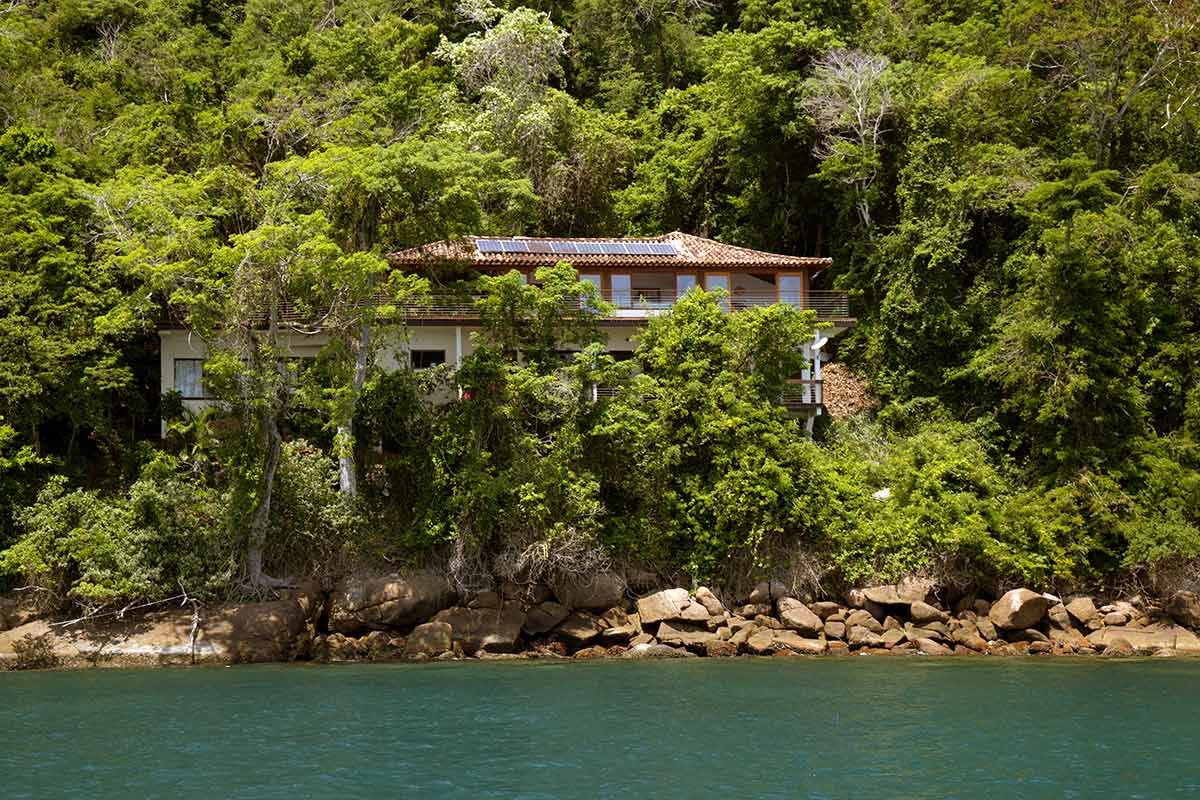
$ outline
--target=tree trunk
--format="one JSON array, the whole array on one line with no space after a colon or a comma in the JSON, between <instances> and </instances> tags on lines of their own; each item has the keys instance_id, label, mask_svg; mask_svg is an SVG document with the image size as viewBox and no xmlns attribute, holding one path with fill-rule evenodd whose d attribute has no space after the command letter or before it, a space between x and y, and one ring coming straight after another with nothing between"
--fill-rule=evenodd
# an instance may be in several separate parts
<instances>
[{"instance_id":1,"label":"tree trunk","mask_svg":"<svg viewBox=\"0 0 1200 800\"><path fill-rule=\"evenodd\" d=\"M263 554L270 518L273 485L281 455L282 439L275 413L270 410L264 420L261 441L265 459L257 493L256 504L251 516L246 551L246 569L248 582L252 587L275 586L287 583L263 574Z\"/></svg>"},{"instance_id":2,"label":"tree trunk","mask_svg":"<svg viewBox=\"0 0 1200 800\"><path fill-rule=\"evenodd\" d=\"M352 382L350 400L346 412L346 417L338 427L336 437L341 449L339 456L339 489L344 496L355 496L357 492L357 479L354 452L353 420L358 398L366 380L371 331L369 325L363 324L360 329L360 336L357 348L355 366Z\"/></svg>"}]
</instances>

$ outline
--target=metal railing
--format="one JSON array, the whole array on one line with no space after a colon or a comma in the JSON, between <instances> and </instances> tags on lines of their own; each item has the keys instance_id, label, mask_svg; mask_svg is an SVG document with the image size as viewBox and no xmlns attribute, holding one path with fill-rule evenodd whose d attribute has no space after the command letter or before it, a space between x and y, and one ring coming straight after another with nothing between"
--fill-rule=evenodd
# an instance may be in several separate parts
<instances>
[{"instance_id":1,"label":"metal railing","mask_svg":"<svg viewBox=\"0 0 1200 800\"><path fill-rule=\"evenodd\" d=\"M796 379L789 381L780 398L780 404L791 411L809 410L823 404L823 388L821 379ZM590 391L592 400L596 401L602 398L613 398L619 394L620 388L615 386L598 384L592 384Z\"/></svg>"},{"instance_id":2,"label":"metal railing","mask_svg":"<svg viewBox=\"0 0 1200 800\"><path fill-rule=\"evenodd\" d=\"M844 292L823 290L797 294L768 291L735 291L725 302L735 311L784 303L803 310L813 310L822 319L846 319L850 317L848 295ZM478 318L479 314L476 304L482 295L452 294L439 293L405 302L401 305L405 316L411 319L467 319ZM672 291L660 289L638 289L631 291L604 292L601 297L620 311L641 311L650 313L668 310L674 305L676 299Z\"/></svg>"}]
</instances>

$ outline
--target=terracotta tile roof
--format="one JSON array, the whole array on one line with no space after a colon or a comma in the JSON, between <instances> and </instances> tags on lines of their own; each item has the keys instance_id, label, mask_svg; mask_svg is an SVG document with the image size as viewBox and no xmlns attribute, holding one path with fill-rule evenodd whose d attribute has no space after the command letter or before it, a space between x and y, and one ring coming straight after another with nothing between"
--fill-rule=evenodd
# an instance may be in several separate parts
<instances>
[{"instance_id":1,"label":"terracotta tile roof","mask_svg":"<svg viewBox=\"0 0 1200 800\"><path fill-rule=\"evenodd\" d=\"M443 240L389 254L389 261L398 266L426 266L433 262L452 262L469 263L478 268L536 267L566 261L581 269L589 266L668 269L719 268L741 269L759 268L788 270L827 267L833 262L828 258L776 254L735 246L677 231L657 237L625 238L590 238L485 237L469 236L456 240ZM675 252L671 254L646 254L522 252L481 252L479 242L487 242L532 244L544 250L555 243L595 243L602 249L611 244L658 244L673 243Z\"/></svg>"}]
</instances>

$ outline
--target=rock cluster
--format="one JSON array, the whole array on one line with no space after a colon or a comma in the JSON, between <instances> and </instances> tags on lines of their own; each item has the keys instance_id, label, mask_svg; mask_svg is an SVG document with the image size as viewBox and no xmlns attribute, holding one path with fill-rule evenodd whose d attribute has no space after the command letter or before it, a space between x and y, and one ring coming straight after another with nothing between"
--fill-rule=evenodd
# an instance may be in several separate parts
<instances>
[{"instance_id":1,"label":"rock cluster","mask_svg":"<svg viewBox=\"0 0 1200 800\"><path fill-rule=\"evenodd\" d=\"M634 594L620 575L606 574L553 586L505 584L493 590L460 597L440 576L426 574L349 579L329 592L298 591L276 602L152 613L141 618L75 628L22 618L0 634L0 666L88 666L266 661L313 659L333 661L480 658L626 658L841 655L1200 655L1200 598L1181 591L1157 607L1140 600L1104 602L1083 595L1064 599L1023 588L1013 589L992 602L972 597L957 602L952 613L933 602L932 586L916 582L852 590L842 602L801 600L779 581L764 582L736 602L709 588L671 588Z\"/></svg>"}]
</instances>

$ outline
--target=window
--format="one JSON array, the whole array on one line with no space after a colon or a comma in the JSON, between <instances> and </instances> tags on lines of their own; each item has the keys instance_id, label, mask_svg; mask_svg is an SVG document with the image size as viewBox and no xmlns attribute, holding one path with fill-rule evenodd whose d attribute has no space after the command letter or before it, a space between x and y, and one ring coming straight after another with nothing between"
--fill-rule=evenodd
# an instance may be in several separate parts
<instances>
[{"instance_id":1,"label":"window","mask_svg":"<svg viewBox=\"0 0 1200 800\"><path fill-rule=\"evenodd\" d=\"M799 308L803 301L802 286L803 276L796 274L780 274L778 281L779 303L786 304Z\"/></svg>"},{"instance_id":2,"label":"window","mask_svg":"<svg viewBox=\"0 0 1200 800\"><path fill-rule=\"evenodd\" d=\"M610 277L611 284L612 302L619 308L630 308L632 304L631 276L628 274L612 274Z\"/></svg>"},{"instance_id":3,"label":"window","mask_svg":"<svg viewBox=\"0 0 1200 800\"><path fill-rule=\"evenodd\" d=\"M726 294L726 298L721 301L722 306L729 311L729 297L731 289L730 273L705 273L705 287L707 291L713 291L717 289L723 289Z\"/></svg>"},{"instance_id":4,"label":"window","mask_svg":"<svg viewBox=\"0 0 1200 800\"><path fill-rule=\"evenodd\" d=\"M691 274L680 274L676 276L676 298L682 298L687 292L696 287L697 283L696 276Z\"/></svg>"},{"instance_id":5,"label":"window","mask_svg":"<svg viewBox=\"0 0 1200 800\"><path fill-rule=\"evenodd\" d=\"M411 350L410 355L411 365L413 369L425 369L437 366L446 363L445 350Z\"/></svg>"},{"instance_id":6,"label":"window","mask_svg":"<svg viewBox=\"0 0 1200 800\"><path fill-rule=\"evenodd\" d=\"M205 399L209 397L203 386L202 377L204 363L202 359L174 359L174 390L180 394L183 399Z\"/></svg>"}]
</instances>

